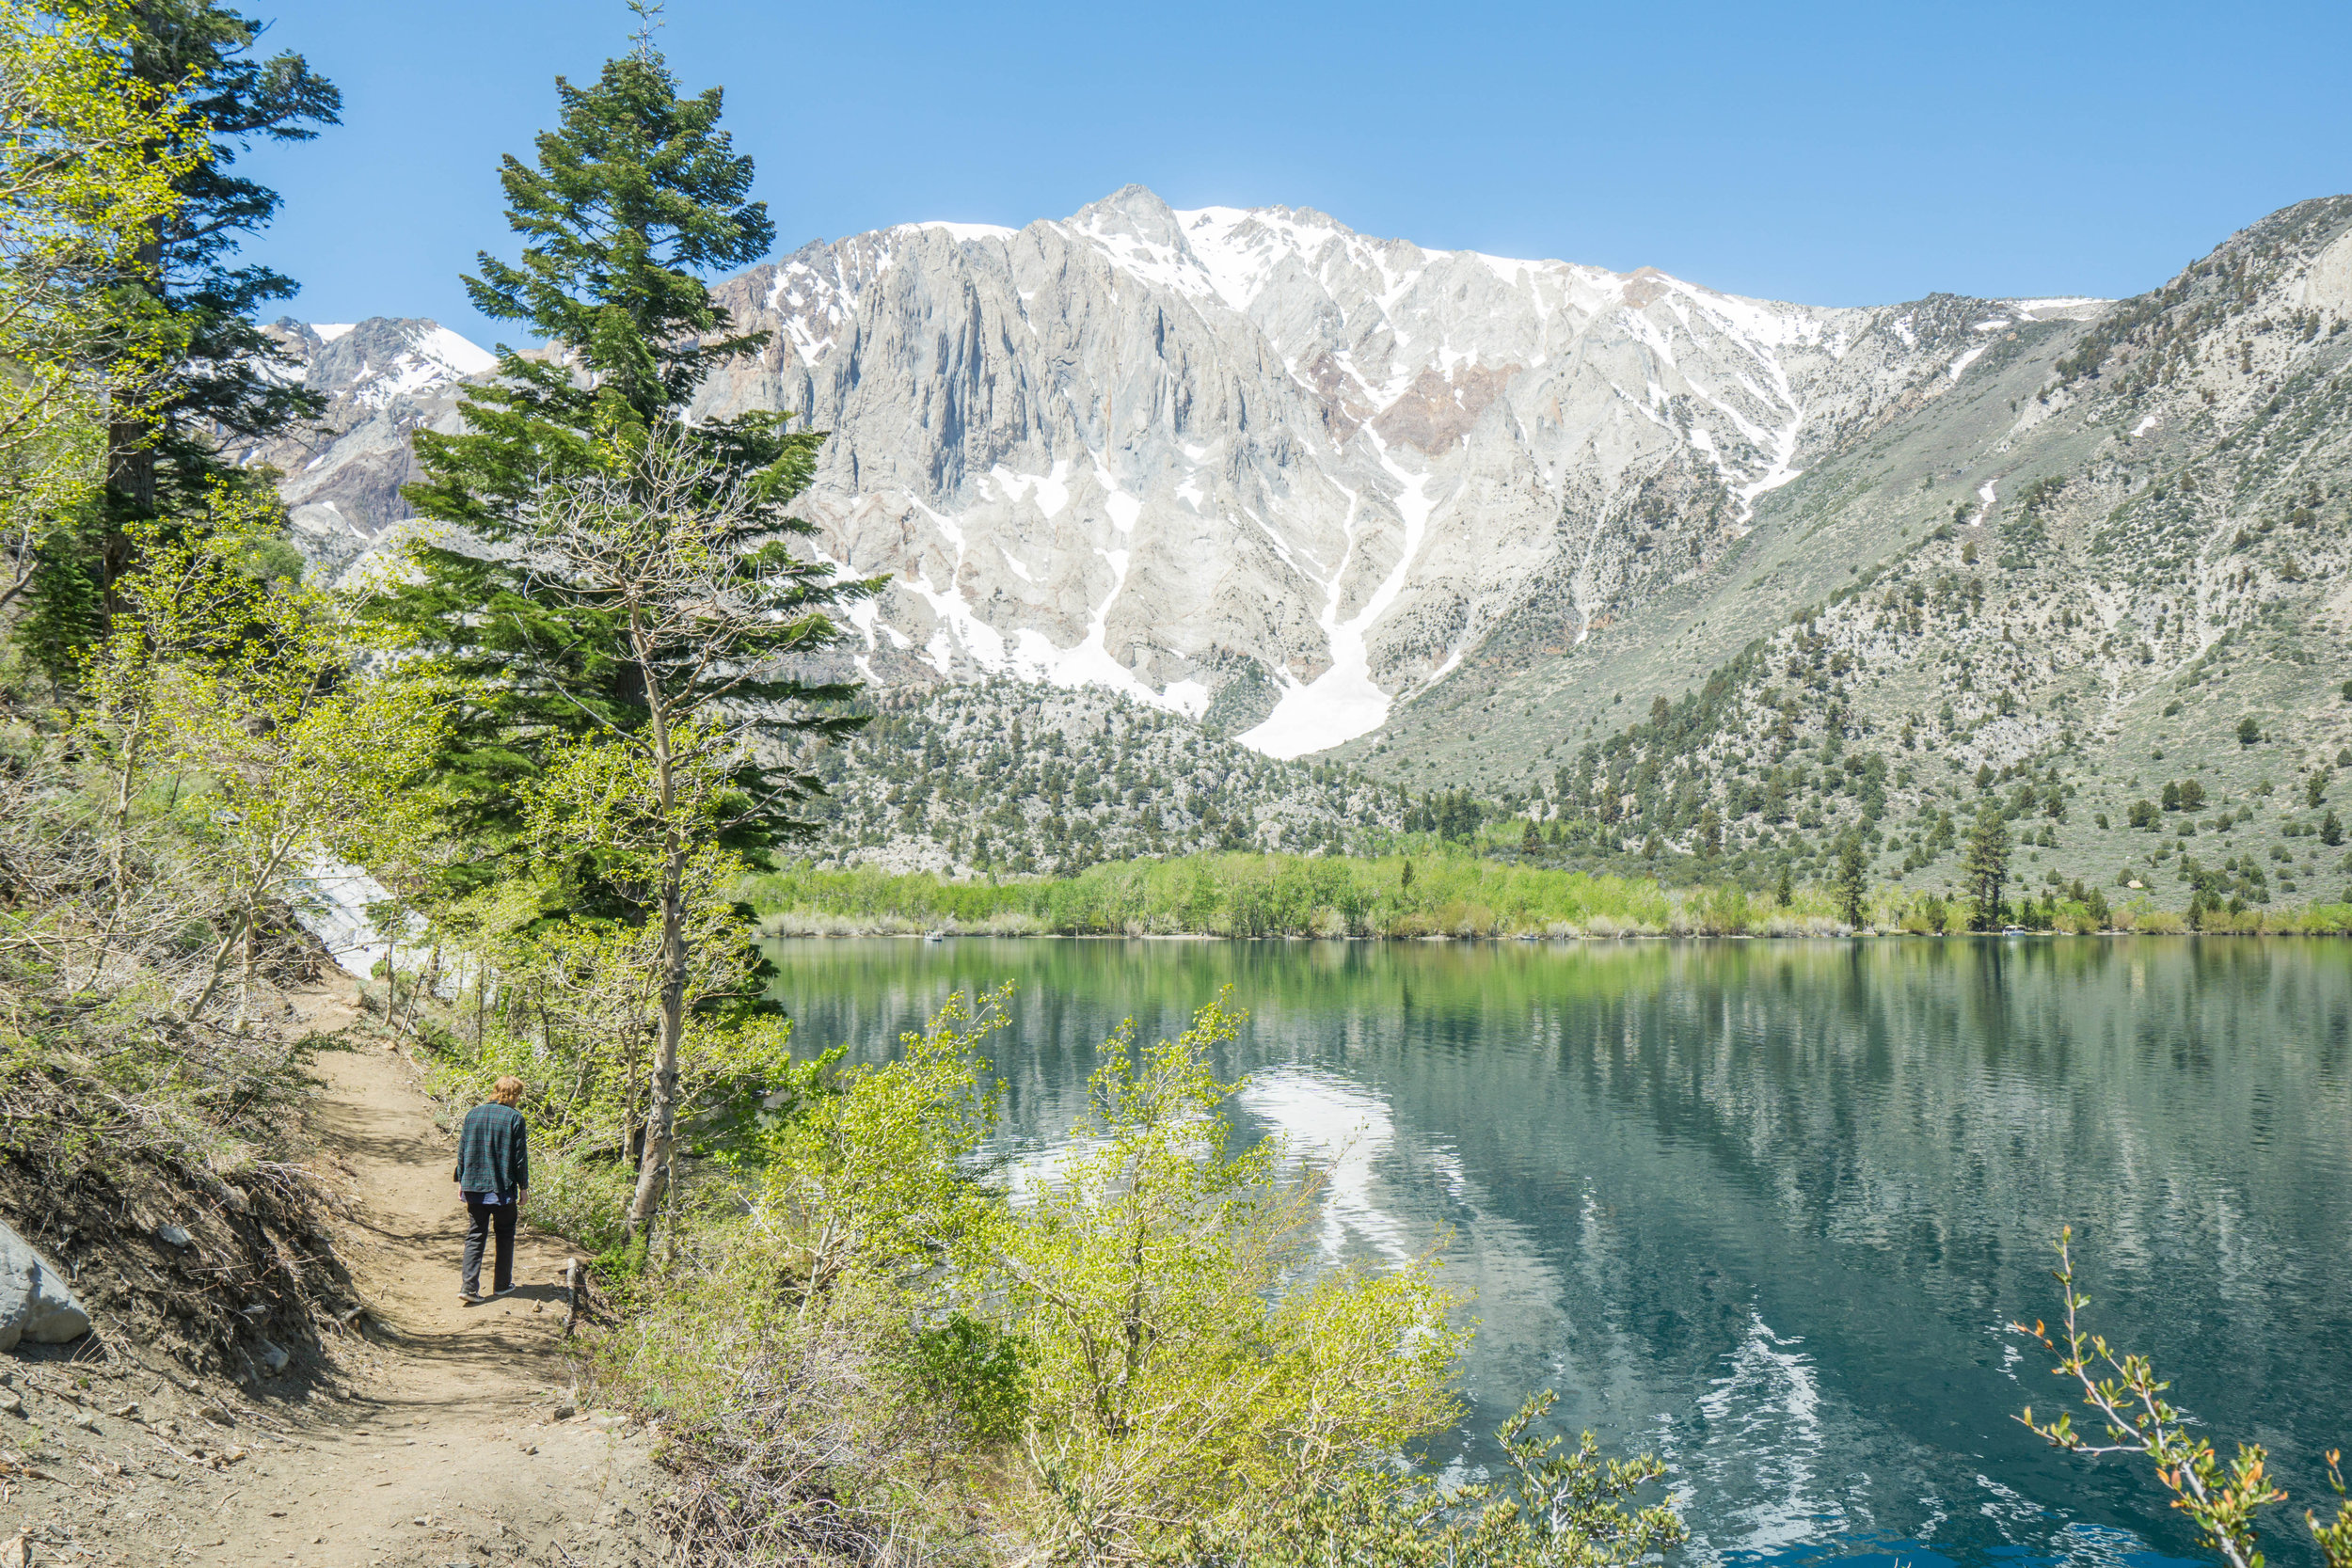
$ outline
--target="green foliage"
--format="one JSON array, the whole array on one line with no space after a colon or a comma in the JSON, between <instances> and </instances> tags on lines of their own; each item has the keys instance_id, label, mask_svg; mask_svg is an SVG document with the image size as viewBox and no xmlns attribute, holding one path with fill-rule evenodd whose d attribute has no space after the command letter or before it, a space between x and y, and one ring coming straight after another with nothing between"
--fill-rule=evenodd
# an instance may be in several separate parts
<instances>
[{"instance_id":1,"label":"green foliage","mask_svg":"<svg viewBox=\"0 0 2352 1568\"><path fill-rule=\"evenodd\" d=\"M898 1370L914 1381L925 1396L952 1410L971 1443L983 1449L1017 1435L1026 1425L1029 1413L1029 1375L1033 1356L1026 1337L963 1310L952 1310L936 1325L914 1329L902 1354Z\"/></svg>"},{"instance_id":2,"label":"green foliage","mask_svg":"<svg viewBox=\"0 0 2352 1568\"><path fill-rule=\"evenodd\" d=\"M598 626L612 645L612 667L572 668L573 648L548 648L529 627L521 665L580 714L597 714L609 681L624 673L633 694L627 713L606 710L600 723L544 742L540 776L522 791L544 864L549 862L547 811L557 811L556 834L608 861L677 833L740 847L744 828L759 825L755 842L805 830L787 814L822 788L810 771L771 756L780 733L824 740L851 732L862 721L826 707L851 695L853 686L803 680L789 673L839 639L829 612L873 593L878 583L835 583L829 569L793 558L784 543L807 528L782 516L763 482L733 475L698 447L689 428L661 419L639 441L597 449L605 471L548 483L519 535L532 576L527 599L548 626Z\"/></svg>"},{"instance_id":3,"label":"green foliage","mask_svg":"<svg viewBox=\"0 0 2352 1568\"><path fill-rule=\"evenodd\" d=\"M1009 1285L1008 1311L1034 1346L1025 1454L1039 1480L1041 1510L1032 1526L1040 1550L1054 1560L1129 1563L1158 1559L1175 1529L1217 1533L1238 1528L1266 1497L1331 1483L1352 1469L1380 1464L1410 1438L1445 1428L1459 1409L1443 1388L1466 1335L1447 1325L1453 1301L1435 1285L1433 1259L1388 1271L1331 1262L1298 1279L1313 1187L1281 1180L1279 1148L1265 1142L1230 1156L1220 1106L1236 1086L1216 1083L1208 1064L1241 1022L1219 1002L1203 1008L1178 1039L1137 1050L1129 1025L1108 1042L1070 1154L1004 1229L997 1255Z\"/></svg>"},{"instance_id":4,"label":"green foliage","mask_svg":"<svg viewBox=\"0 0 2352 1568\"><path fill-rule=\"evenodd\" d=\"M642 1267L644 1248L628 1249L623 1220L633 1185L633 1170L595 1149L562 1146L553 1137L542 1136L543 1124L534 1113L529 1219L535 1227L579 1242L595 1259L598 1275L609 1275L624 1259L632 1256ZM460 1090L452 1078L437 1076L437 1088L453 1102L480 1103L487 1098L487 1084L469 1083Z\"/></svg>"},{"instance_id":5,"label":"green foliage","mask_svg":"<svg viewBox=\"0 0 2352 1568\"><path fill-rule=\"evenodd\" d=\"M1848 834L1840 845L1834 891L1841 920L1857 932L1866 925L1866 906L1867 895L1867 858L1858 835Z\"/></svg>"},{"instance_id":6,"label":"green foliage","mask_svg":"<svg viewBox=\"0 0 2352 1568\"><path fill-rule=\"evenodd\" d=\"M1109 1043L1068 1156L1009 1198L976 1161L995 1117L996 1091L979 1049L1009 1001L1004 991L974 1002L959 995L887 1065L849 1070L772 1126L747 1214L716 1204L682 1254L704 1261L666 1276L648 1265L628 1288L642 1313L615 1328L604 1361L642 1402L664 1412L689 1479L679 1524L686 1540L800 1556L848 1552L850 1540L925 1540L945 1551L977 1528L996 1553L1017 1542L1034 1560L1143 1564L1245 1536L1274 1500L1392 1485L1403 1443L1450 1423L1457 1410L1446 1388L1462 1338L1427 1259L1383 1270L1314 1257L1309 1243L1316 1183L1272 1143L1232 1150L1209 1060L1239 1020L1216 1003L1178 1039L1141 1050L1125 1031ZM1530 1459L1564 1497L1583 1496L1595 1538L1606 1532L1613 1486L1653 1472L1530 1449ZM1655 1544L1668 1539L1646 1515L1627 1525Z\"/></svg>"},{"instance_id":7,"label":"green foliage","mask_svg":"<svg viewBox=\"0 0 2352 1568\"><path fill-rule=\"evenodd\" d=\"M948 998L922 1034L903 1036L901 1056L886 1065L845 1072L835 1089L778 1128L765 1176L764 1212L787 1241L789 1268L802 1282L803 1304L812 1303L846 1275L862 1271L894 1278L941 1258L967 1271L986 1266L992 1201L964 1178L962 1167L996 1122L997 1094L977 1048L1007 1021L1009 988L975 1000L959 993Z\"/></svg>"},{"instance_id":8,"label":"green foliage","mask_svg":"<svg viewBox=\"0 0 2352 1568\"><path fill-rule=\"evenodd\" d=\"M152 226L125 295L168 327L167 347L139 368L141 417L109 427L105 520L79 548L53 551L45 569L83 574L96 585L100 615L110 614L115 578L135 560L124 525L138 520L187 521L202 512L208 493L227 486L267 493L269 473L239 467L237 452L325 407L255 318L262 305L294 296L297 284L275 269L239 258L240 245L268 226L280 203L275 191L232 172L237 157L256 139L287 142L311 139L317 126L338 123L340 94L293 52L262 58L253 52L264 24L213 0L148 0L119 8L129 73L151 93L173 95L187 106L186 118L151 150L172 167L173 207ZM103 631L103 618L83 628L85 641ZM53 603L75 596L60 589Z\"/></svg>"},{"instance_id":9,"label":"green foliage","mask_svg":"<svg viewBox=\"0 0 2352 1568\"><path fill-rule=\"evenodd\" d=\"M323 402L279 372L288 363L254 320L262 304L294 297L299 285L268 266L237 258L245 237L265 230L281 204L276 192L232 172L237 157L256 139L283 143L311 140L318 127L340 124L341 94L293 51L260 57L254 50L267 25L214 0L152 0L130 8L132 71L153 87L182 92L191 108L190 132L203 139L202 154L177 182L182 200L165 230L151 286L187 329L183 356L171 369L163 436L156 445L158 501L176 512L208 487L233 480L225 439L264 436L320 411Z\"/></svg>"},{"instance_id":10,"label":"green foliage","mask_svg":"<svg viewBox=\"0 0 2352 1568\"><path fill-rule=\"evenodd\" d=\"M429 942L454 978L449 1001L431 1015L437 1092L450 1101L479 1102L498 1077L511 1074L526 1080L525 1107L547 1148L578 1150L581 1158L633 1164L642 1151L659 1037L662 975L660 927L618 920L547 919L546 907L562 903L561 889L552 882L517 879L434 910ZM727 896L740 864L723 851L706 847L690 855L681 882L681 935L685 963L675 1096L689 1125L685 1151L691 1159L742 1159L755 1152L762 1106L788 1109L815 1092L815 1066L792 1056L790 1022L757 1004L756 958L746 944L742 912Z\"/></svg>"},{"instance_id":11,"label":"green foliage","mask_svg":"<svg viewBox=\"0 0 2352 1568\"><path fill-rule=\"evenodd\" d=\"M1759 924L1754 902L1746 891L1733 884L1718 883L1700 889L1686 899L1685 910L1692 931L1705 935L1742 935Z\"/></svg>"},{"instance_id":12,"label":"green foliage","mask_svg":"<svg viewBox=\"0 0 2352 1568\"><path fill-rule=\"evenodd\" d=\"M871 928L1034 930L1078 934L1202 933L1234 937L1496 935L1522 932L1663 932L1680 918L1677 903L1653 881L1558 871L1463 854L1358 860L1327 856L1208 855L1092 866L1072 879L958 883L925 874L893 875L868 868L829 873L800 863L748 880L744 895L771 921L815 927L835 917Z\"/></svg>"},{"instance_id":13,"label":"green foliage","mask_svg":"<svg viewBox=\"0 0 2352 1568\"><path fill-rule=\"evenodd\" d=\"M415 497L441 503L448 520L478 525L500 521L499 502L524 502L543 476L517 461L533 455L553 474L585 472L596 466L583 441L681 410L712 370L765 344L767 333L727 335L727 315L700 278L752 264L769 252L775 236L764 202L749 200L755 167L721 127L722 89L684 97L661 55L643 47L606 62L592 87L557 79L561 124L536 136L534 163L505 155L500 172L510 228L525 241L518 265L481 252L467 292L477 309L494 320L526 323L543 339L562 343L580 370L502 354L502 385L477 393L466 411L476 434L419 443L436 475Z\"/></svg>"},{"instance_id":14,"label":"green foliage","mask_svg":"<svg viewBox=\"0 0 2352 1568\"><path fill-rule=\"evenodd\" d=\"M2032 481L2019 496L2015 517L2000 528L2000 565L2007 571L2024 571L2039 564L2048 546L2047 516L2067 486L2064 478L2052 475Z\"/></svg>"},{"instance_id":15,"label":"green foliage","mask_svg":"<svg viewBox=\"0 0 2352 1568\"><path fill-rule=\"evenodd\" d=\"M255 992L258 947L278 907L299 902L319 857L396 865L415 856L429 822L431 795L422 779L447 693L430 677L409 670L368 679L354 675L363 649L342 602L257 568L278 521L276 507L246 490L215 488L201 528L133 527L140 560L117 584L118 613L104 640L89 652L80 683L90 701L77 726L112 795L96 832L117 890L99 954L127 917L136 801L157 778L167 775L188 868L215 902L206 914L216 929L207 968L184 1006L199 1016L235 968L238 1004L233 1032L246 1028Z\"/></svg>"},{"instance_id":16,"label":"green foliage","mask_svg":"<svg viewBox=\"0 0 2352 1568\"><path fill-rule=\"evenodd\" d=\"M2234 1568L2262 1568L2265 1559L2257 1544L2259 1513L2288 1496L2269 1480L2265 1447L2239 1443L2235 1458L2225 1466L2209 1439L2192 1433L2194 1419L2165 1398L2172 1385L2158 1378L2150 1358L2122 1351L2081 1326L2080 1312L2091 1300L2076 1289L2069 1227L2057 1243L2064 1328L2055 1338L2040 1321L2030 1328L2011 1323L2010 1331L2059 1354L2054 1372L2080 1387L2084 1403L2105 1420L2106 1442L2089 1441L2074 1430L2070 1414L2037 1422L2030 1405L2016 1419L2057 1448L2089 1457L2129 1453L2146 1458L2181 1512L2202 1531L2202 1544L2219 1553ZM2307 1510L2305 1521L2328 1568L2352 1568L2352 1501L2326 1525ZM2344 1493L2335 1450L2327 1455L2330 1480L2340 1497Z\"/></svg>"},{"instance_id":17,"label":"green foliage","mask_svg":"<svg viewBox=\"0 0 2352 1568\"><path fill-rule=\"evenodd\" d=\"M1565 1450L1557 1436L1538 1441L1527 1434L1556 1400L1549 1391L1531 1398L1498 1432L1509 1471L1503 1481L1431 1487L1359 1471L1331 1485L1276 1496L1230 1540L1206 1539L1194 1548L1195 1560L1224 1561L1251 1568L1323 1568L1338 1560L1369 1568L1419 1568L1441 1562L1452 1568L1629 1568L1686 1541L1688 1533L1671 1501L1629 1513L1625 1502L1640 1486L1667 1473L1662 1463L1647 1453L1629 1462L1603 1458L1590 1431Z\"/></svg>"},{"instance_id":18,"label":"green foliage","mask_svg":"<svg viewBox=\"0 0 2352 1568\"><path fill-rule=\"evenodd\" d=\"M53 9L10 0L0 6L0 118L9 129L0 147L0 358L9 369L0 379L0 608L28 595L19 641L54 677L62 677L103 613L99 592L100 498L111 431L143 432L157 410L156 372L183 345L183 328L141 290L147 244L180 211L183 184L205 157L179 84L144 81L126 58L125 16Z\"/></svg>"}]
</instances>

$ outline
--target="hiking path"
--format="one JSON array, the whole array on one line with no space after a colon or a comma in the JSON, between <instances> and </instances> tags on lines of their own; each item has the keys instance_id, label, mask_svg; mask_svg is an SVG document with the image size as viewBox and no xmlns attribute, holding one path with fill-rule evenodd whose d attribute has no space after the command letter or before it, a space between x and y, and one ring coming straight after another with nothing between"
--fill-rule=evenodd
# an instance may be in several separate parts
<instances>
[{"instance_id":1,"label":"hiking path","mask_svg":"<svg viewBox=\"0 0 2352 1568\"><path fill-rule=\"evenodd\" d=\"M323 1088L310 1116L322 1169L351 1204L337 1243L367 1306L358 1332L336 1342L346 1386L335 1393L210 1399L187 1379L117 1373L123 1386L77 1393L55 1378L18 1378L35 1420L53 1393L63 1404L69 1463L50 1465L50 1484L25 1480L0 1493L0 1530L23 1522L35 1562L294 1564L319 1568L433 1568L513 1563L612 1568L661 1560L644 1511L660 1480L648 1453L654 1437L619 1414L574 1409L579 1369L564 1338L566 1245L531 1227L528 1207L518 1228L513 1294L468 1307L457 1291L466 1212L451 1178L454 1155L408 1052L356 1033L355 1045L316 1058ZM358 1018L356 989L346 981L295 998L305 1022L324 1032ZM187 1458L224 1446L244 1455L217 1467ZM105 1408L126 1395L138 1408L127 1417Z\"/></svg>"}]
</instances>

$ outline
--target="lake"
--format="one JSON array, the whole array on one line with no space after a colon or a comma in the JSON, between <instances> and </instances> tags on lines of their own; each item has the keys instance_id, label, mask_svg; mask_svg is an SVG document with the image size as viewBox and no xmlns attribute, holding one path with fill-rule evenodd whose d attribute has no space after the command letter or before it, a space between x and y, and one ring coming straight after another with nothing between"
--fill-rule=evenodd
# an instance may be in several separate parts
<instances>
[{"instance_id":1,"label":"lake","mask_svg":"<svg viewBox=\"0 0 2352 1568\"><path fill-rule=\"evenodd\" d=\"M2265 1540L2277 1563L2315 1562L2299 1512L2327 1498L2320 1454L2352 1435L2352 943L2320 939L1992 939L1581 943L1373 943L870 940L772 943L801 1050L842 1042L860 1059L885 1053L948 992L1016 981L1015 1027L993 1037L1010 1153L1048 1150L1076 1118L1100 1042L1124 1016L1157 1038L1227 984L1253 1019L1220 1069L1248 1080L1234 1120L1332 1168L1322 1243L1335 1252L1406 1254L1443 1235L1449 1282L1473 1291L1480 1327L1465 1370L1471 1416L1432 1463L1476 1466L1493 1428L1533 1388L1557 1387L1559 1421L1669 1461L1701 1561L2140 1562L2203 1556L2142 1466L2058 1456L2008 1418L2024 1404L2085 1413L2005 1323L2053 1316L2050 1241L2071 1222L2094 1327L2154 1357L2226 1453L2239 1437L2265 1442L2293 1501Z\"/></svg>"}]
</instances>

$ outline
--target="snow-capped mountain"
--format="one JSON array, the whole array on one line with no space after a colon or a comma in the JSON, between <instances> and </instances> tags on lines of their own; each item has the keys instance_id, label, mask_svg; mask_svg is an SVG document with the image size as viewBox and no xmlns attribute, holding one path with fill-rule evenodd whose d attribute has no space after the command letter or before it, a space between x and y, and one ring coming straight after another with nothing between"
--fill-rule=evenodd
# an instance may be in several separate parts
<instances>
[{"instance_id":1,"label":"snow-capped mountain","mask_svg":"<svg viewBox=\"0 0 2352 1568\"><path fill-rule=\"evenodd\" d=\"M459 383L493 371L496 356L432 321L373 318L358 324L302 324L284 319L266 329L287 357L302 368L304 384L329 398L321 424L246 454L247 460L268 462L287 475L280 486L299 536L319 554L339 561L354 554L392 522L414 515L399 496L399 486L416 476L408 438L418 427L459 428L454 404Z\"/></svg>"},{"instance_id":2,"label":"snow-capped mountain","mask_svg":"<svg viewBox=\"0 0 2352 1568\"><path fill-rule=\"evenodd\" d=\"M707 386L705 411L787 407L834 434L802 512L820 526L820 548L850 571L893 575L893 590L858 614L859 664L883 683L1001 673L1109 689L1195 718L1209 713L1274 756L1317 752L1379 729L1396 701L1430 689L1531 600L1555 607L1574 641L1719 563L1787 483L1821 459L1979 376L2031 323L2096 313L2098 302L1930 300L1892 308L1828 309L1740 299L1645 268L1629 274L1371 239L1309 209L1175 209L1132 186L1067 218L1021 229L925 222L810 245L721 287L740 325L772 331L770 349ZM449 420L453 385L487 356L430 323L377 322L348 329L285 327L286 341L337 403L339 438L287 462L287 495L305 529L370 538L396 516L408 431Z\"/></svg>"},{"instance_id":3,"label":"snow-capped mountain","mask_svg":"<svg viewBox=\"0 0 2352 1568\"><path fill-rule=\"evenodd\" d=\"M791 407L835 433L805 508L845 567L894 573L898 586L859 626L873 673L885 679L1007 670L1062 684L1094 683L1197 716L1220 693L1249 744L1279 756L1321 750L1378 728L1394 700L1438 682L1533 590L1565 594L1583 630L1654 567L1634 560L1638 525L1672 515L1685 526L1668 578L1699 572L1748 526L1761 498L1900 403L1939 396L2018 321L2084 310L2088 301L1931 302L1874 309L1825 309L1730 297L1646 269L1629 275L1369 239L1311 210L1176 210L1133 186L1064 220L1009 230L923 223L806 247L724 288L739 320L775 332L768 361L713 382L707 407Z\"/></svg>"}]
</instances>

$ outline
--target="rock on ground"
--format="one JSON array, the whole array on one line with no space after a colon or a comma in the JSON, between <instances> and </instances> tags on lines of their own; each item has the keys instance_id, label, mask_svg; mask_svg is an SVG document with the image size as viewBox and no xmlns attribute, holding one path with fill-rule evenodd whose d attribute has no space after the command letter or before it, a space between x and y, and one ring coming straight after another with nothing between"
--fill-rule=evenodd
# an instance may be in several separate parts
<instances>
[{"instance_id":1,"label":"rock on ground","mask_svg":"<svg viewBox=\"0 0 2352 1568\"><path fill-rule=\"evenodd\" d=\"M12 1228L0 1222L0 1350L12 1350L24 1339L41 1344L64 1344L87 1334L91 1325L89 1315L74 1296L64 1276Z\"/></svg>"}]
</instances>

